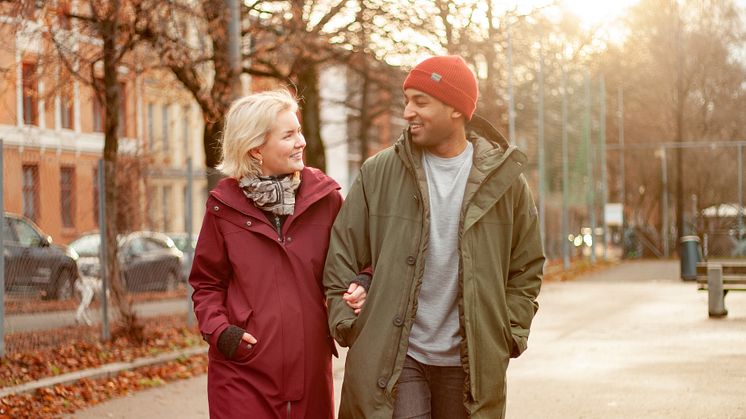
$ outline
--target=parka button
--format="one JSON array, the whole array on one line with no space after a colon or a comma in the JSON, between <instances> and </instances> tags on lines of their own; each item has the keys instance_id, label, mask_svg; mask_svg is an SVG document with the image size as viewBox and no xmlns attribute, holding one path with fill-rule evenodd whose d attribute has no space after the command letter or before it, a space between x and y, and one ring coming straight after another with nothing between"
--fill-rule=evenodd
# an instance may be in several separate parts
<instances>
[{"instance_id":1,"label":"parka button","mask_svg":"<svg viewBox=\"0 0 746 419\"><path fill-rule=\"evenodd\" d=\"M215 205L213 208L214 211L218 211L220 209L219 206Z\"/></svg>"},{"instance_id":2,"label":"parka button","mask_svg":"<svg viewBox=\"0 0 746 419\"><path fill-rule=\"evenodd\" d=\"M394 326L401 327L402 326L404 322L402 317L398 315L394 318L393 324L396 325Z\"/></svg>"},{"instance_id":3,"label":"parka button","mask_svg":"<svg viewBox=\"0 0 746 419\"><path fill-rule=\"evenodd\" d=\"M252 222L251 221L247 221L246 224L246 225L250 227L252 224Z\"/></svg>"},{"instance_id":4,"label":"parka button","mask_svg":"<svg viewBox=\"0 0 746 419\"><path fill-rule=\"evenodd\" d=\"M384 389L386 388L387 382L386 378L382 377L378 379L377 384L379 388Z\"/></svg>"},{"instance_id":5,"label":"parka button","mask_svg":"<svg viewBox=\"0 0 746 419\"><path fill-rule=\"evenodd\" d=\"M288 242L288 243L292 242L292 237L288 237L290 236L286 237L286 242Z\"/></svg>"},{"instance_id":6,"label":"parka button","mask_svg":"<svg viewBox=\"0 0 746 419\"><path fill-rule=\"evenodd\" d=\"M415 257L411 256L410 255L407 259L407 264L412 265L414 265L416 261Z\"/></svg>"}]
</instances>

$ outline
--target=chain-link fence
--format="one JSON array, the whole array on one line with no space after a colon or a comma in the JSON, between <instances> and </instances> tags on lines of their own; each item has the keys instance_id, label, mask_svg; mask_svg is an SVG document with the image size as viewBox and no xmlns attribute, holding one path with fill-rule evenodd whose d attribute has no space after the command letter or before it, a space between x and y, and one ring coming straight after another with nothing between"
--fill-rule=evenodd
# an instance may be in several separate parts
<instances>
[{"instance_id":1,"label":"chain-link fence","mask_svg":"<svg viewBox=\"0 0 746 419\"><path fill-rule=\"evenodd\" d=\"M189 325L193 322L187 280L206 194L205 173L194 173L189 158L182 167L155 164L146 157L121 154L116 169L106 165L95 156L67 156L63 153L48 153L10 148L4 148L0 184L4 185L0 199L5 202L2 236L4 255L3 333L6 352L34 349L37 345L59 345L70 339L87 338L94 341L109 337L119 312L111 291L115 281L139 317L184 315ZM116 245L116 274L111 273L111 265L101 263L110 245ZM116 236L106 240L107 232L115 232ZM106 180L107 169L113 178Z\"/></svg>"}]
</instances>

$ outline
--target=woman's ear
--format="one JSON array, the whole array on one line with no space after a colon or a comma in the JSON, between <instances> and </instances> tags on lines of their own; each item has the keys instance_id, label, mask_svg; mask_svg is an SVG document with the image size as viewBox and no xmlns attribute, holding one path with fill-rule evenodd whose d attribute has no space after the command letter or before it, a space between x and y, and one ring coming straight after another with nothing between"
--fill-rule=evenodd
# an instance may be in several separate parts
<instances>
[{"instance_id":1,"label":"woman's ear","mask_svg":"<svg viewBox=\"0 0 746 419\"><path fill-rule=\"evenodd\" d=\"M249 151L249 155L256 160L260 162L262 162L262 155L260 150L259 147L255 147L257 148L252 149Z\"/></svg>"}]
</instances>

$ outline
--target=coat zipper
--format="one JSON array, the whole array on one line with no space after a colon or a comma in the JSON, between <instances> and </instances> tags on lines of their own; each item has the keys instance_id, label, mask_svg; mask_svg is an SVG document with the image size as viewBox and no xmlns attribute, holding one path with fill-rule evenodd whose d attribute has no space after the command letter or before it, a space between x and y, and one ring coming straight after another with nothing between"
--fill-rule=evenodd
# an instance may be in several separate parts
<instances>
[{"instance_id":1,"label":"coat zipper","mask_svg":"<svg viewBox=\"0 0 746 419\"><path fill-rule=\"evenodd\" d=\"M291 419L291 403L289 400L287 403L287 419Z\"/></svg>"},{"instance_id":2,"label":"coat zipper","mask_svg":"<svg viewBox=\"0 0 746 419\"><path fill-rule=\"evenodd\" d=\"M274 226L277 232L279 240L284 243L284 238L282 234L282 223L279 215L277 214L273 214L273 218Z\"/></svg>"}]
</instances>

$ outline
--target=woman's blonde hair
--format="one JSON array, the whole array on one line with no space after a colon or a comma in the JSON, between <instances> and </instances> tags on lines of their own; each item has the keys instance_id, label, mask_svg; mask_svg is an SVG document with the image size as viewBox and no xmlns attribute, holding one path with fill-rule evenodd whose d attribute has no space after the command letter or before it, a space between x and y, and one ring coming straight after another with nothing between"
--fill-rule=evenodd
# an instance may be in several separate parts
<instances>
[{"instance_id":1,"label":"woman's blonde hair","mask_svg":"<svg viewBox=\"0 0 746 419\"><path fill-rule=\"evenodd\" d=\"M226 175L236 179L240 179L246 176L258 176L261 172L261 167L259 162L249 154L249 151L264 144L271 129L279 114L286 111L296 112L298 108L297 100L284 88L252 94L238 99L231 104L226 116L221 143L222 147L221 156L221 162L216 168Z\"/></svg>"}]
</instances>

